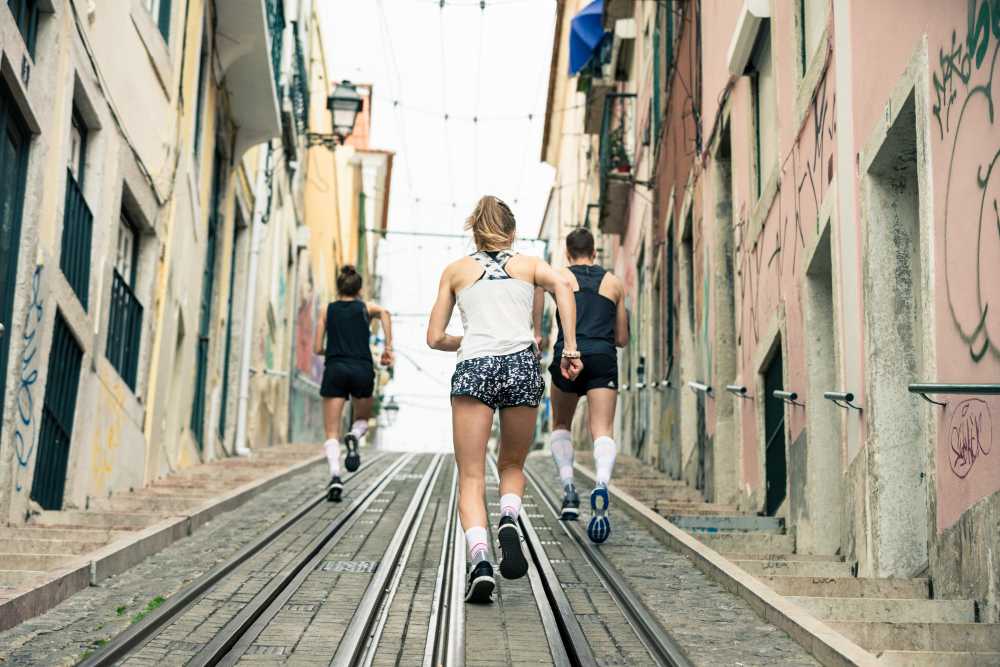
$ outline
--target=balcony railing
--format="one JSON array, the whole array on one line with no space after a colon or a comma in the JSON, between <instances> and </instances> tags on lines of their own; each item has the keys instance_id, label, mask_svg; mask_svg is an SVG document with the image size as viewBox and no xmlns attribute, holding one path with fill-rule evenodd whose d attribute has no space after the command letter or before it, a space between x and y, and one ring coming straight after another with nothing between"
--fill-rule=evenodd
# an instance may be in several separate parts
<instances>
[{"instance_id":1,"label":"balcony railing","mask_svg":"<svg viewBox=\"0 0 1000 667\"><path fill-rule=\"evenodd\" d=\"M623 234L632 187L634 164L633 152L629 146L628 136L630 111L634 111L635 93L609 93L605 99L599 149L600 201L599 229L606 233Z\"/></svg>"},{"instance_id":2,"label":"balcony railing","mask_svg":"<svg viewBox=\"0 0 1000 667\"><path fill-rule=\"evenodd\" d=\"M88 309L89 281L93 220L93 216L86 202L83 194L72 173L67 169L67 182L60 262L60 268L85 309Z\"/></svg>"},{"instance_id":3,"label":"balcony railing","mask_svg":"<svg viewBox=\"0 0 1000 667\"><path fill-rule=\"evenodd\" d=\"M296 32L295 38L294 61L294 71L291 89L291 96L299 132L303 134L308 131L309 97L309 78L301 36Z\"/></svg>"},{"instance_id":4,"label":"balcony railing","mask_svg":"<svg viewBox=\"0 0 1000 667\"><path fill-rule=\"evenodd\" d=\"M271 40L271 48L270 52L275 83L275 89L280 91L280 81L283 40L285 25L284 0L267 0L266 3L268 28Z\"/></svg>"},{"instance_id":5,"label":"balcony railing","mask_svg":"<svg viewBox=\"0 0 1000 667\"><path fill-rule=\"evenodd\" d=\"M106 350L106 356L130 389L135 390L143 314L143 307L119 272L114 269L112 287L108 336Z\"/></svg>"}]
</instances>

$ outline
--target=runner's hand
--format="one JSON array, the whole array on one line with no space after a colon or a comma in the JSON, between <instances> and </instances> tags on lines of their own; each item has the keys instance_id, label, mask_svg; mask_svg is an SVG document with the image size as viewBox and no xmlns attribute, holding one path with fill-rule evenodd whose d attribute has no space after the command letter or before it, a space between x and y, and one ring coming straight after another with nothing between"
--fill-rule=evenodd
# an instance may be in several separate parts
<instances>
[{"instance_id":1,"label":"runner's hand","mask_svg":"<svg viewBox=\"0 0 1000 667\"><path fill-rule=\"evenodd\" d=\"M581 359L577 358L572 359L563 357L560 363L560 369L563 377L568 380L575 380L583 369L583 363Z\"/></svg>"},{"instance_id":2,"label":"runner's hand","mask_svg":"<svg viewBox=\"0 0 1000 667\"><path fill-rule=\"evenodd\" d=\"M380 361L381 365L387 367L392 367L394 364L394 354L391 350L387 350L382 353Z\"/></svg>"}]
</instances>

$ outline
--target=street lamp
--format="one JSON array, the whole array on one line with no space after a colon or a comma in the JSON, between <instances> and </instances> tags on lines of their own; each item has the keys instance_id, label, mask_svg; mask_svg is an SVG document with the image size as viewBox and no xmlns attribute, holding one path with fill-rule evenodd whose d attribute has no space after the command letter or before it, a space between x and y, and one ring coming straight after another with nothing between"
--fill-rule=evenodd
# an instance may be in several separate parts
<instances>
[{"instance_id":1,"label":"street lamp","mask_svg":"<svg viewBox=\"0 0 1000 667\"><path fill-rule=\"evenodd\" d=\"M353 133L358 115L361 111L363 106L363 100L355 85L346 80L339 83L327 100L327 107L332 116L333 133L323 133L309 132L307 136L309 146L323 145L332 150L338 145L342 145L345 139Z\"/></svg>"},{"instance_id":2,"label":"street lamp","mask_svg":"<svg viewBox=\"0 0 1000 667\"><path fill-rule=\"evenodd\" d=\"M387 425L391 427L395 422L398 415L399 405L394 396L390 396L383 407L386 415Z\"/></svg>"}]
</instances>

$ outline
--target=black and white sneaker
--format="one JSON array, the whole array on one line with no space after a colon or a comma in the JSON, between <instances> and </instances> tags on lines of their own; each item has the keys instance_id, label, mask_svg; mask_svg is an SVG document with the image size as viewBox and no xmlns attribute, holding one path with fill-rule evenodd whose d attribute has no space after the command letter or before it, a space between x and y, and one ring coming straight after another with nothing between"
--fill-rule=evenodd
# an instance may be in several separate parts
<instances>
[{"instance_id":1,"label":"black and white sneaker","mask_svg":"<svg viewBox=\"0 0 1000 667\"><path fill-rule=\"evenodd\" d=\"M565 488L564 498L563 498L560 517L561 520L576 520L579 515L579 509L580 501L579 496L575 488L572 484L568 484Z\"/></svg>"},{"instance_id":2,"label":"black and white sneaker","mask_svg":"<svg viewBox=\"0 0 1000 667\"><path fill-rule=\"evenodd\" d=\"M352 433L348 433L344 438L344 442L347 452L345 459L345 466L348 472L355 472L360 466L360 455L358 451L359 445L357 436Z\"/></svg>"},{"instance_id":3,"label":"black and white sneaker","mask_svg":"<svg viewBox=\"0 0 1000 667\"><path fill-rule=\"evenodd\" d=\"M492 594L495 588L495 581L491 564L487 561L483 560L470 569L465 597L465 601L471 603L486 604L492 602Z\"/></svg>"},{"instance_id":4,"label":"black and white sneaker","mask_svg":"<svg viewBox=\"0 0 1000 667\"><path fill-rule=\"evenodd\" d=\"M527 561L522 550L520 533L514 518L510 516L503 516L500 520L497 532L497 538L501 554L499 565L501 575L507 579L516 579L522 577L527 573L528 565Z\"/></svg>"},{"instance_id":5,"label":"black and white sneaker","mask_svg":"<svg viewBox=\"0 0 1000 667\"><path fill-rule=\"evenodd\" d=\"M340 502L341 500L343 488L343 482L339 476L333 476L328 485L327 500L330 502Z\"/></svg>"}]
</instances>

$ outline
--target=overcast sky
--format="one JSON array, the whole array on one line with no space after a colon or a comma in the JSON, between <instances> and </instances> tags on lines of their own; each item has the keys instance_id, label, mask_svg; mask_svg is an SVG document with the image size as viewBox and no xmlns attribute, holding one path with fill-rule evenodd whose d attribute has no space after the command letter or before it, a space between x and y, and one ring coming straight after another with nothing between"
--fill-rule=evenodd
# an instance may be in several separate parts
<instances>
[{"instance_id":1,"label":"overcast sky","mask_svg":"<svg viewBox=\"0 0 1000 667\"><path fill-rule=\"evenodd\" d=\"M388 229L398 231L462 233L462 224L480 195L493 194L508 202L517 217L519 235L537 235L552 179L552 169L539 161L555 15L555 0L486 0L484 9L474 0L410 0L323 0L320 5L331 77L374 85L371 147L395 151ZM397 315L394 319L397 355L396 375L386 393L395 395L401 406L396 426L385 433L385 444L394 448L451 450L451 431L448 391L455 355L428 350L424 341L428 313L433 302L441 270L449 262L472 250L471 240L400 236L391 236L381 243L379 271L383 277L382 303ZM538 254L541 246L526 244L519 249ZM450 328L461 334L457 317Z\"/></svg>"}]
</instances>

